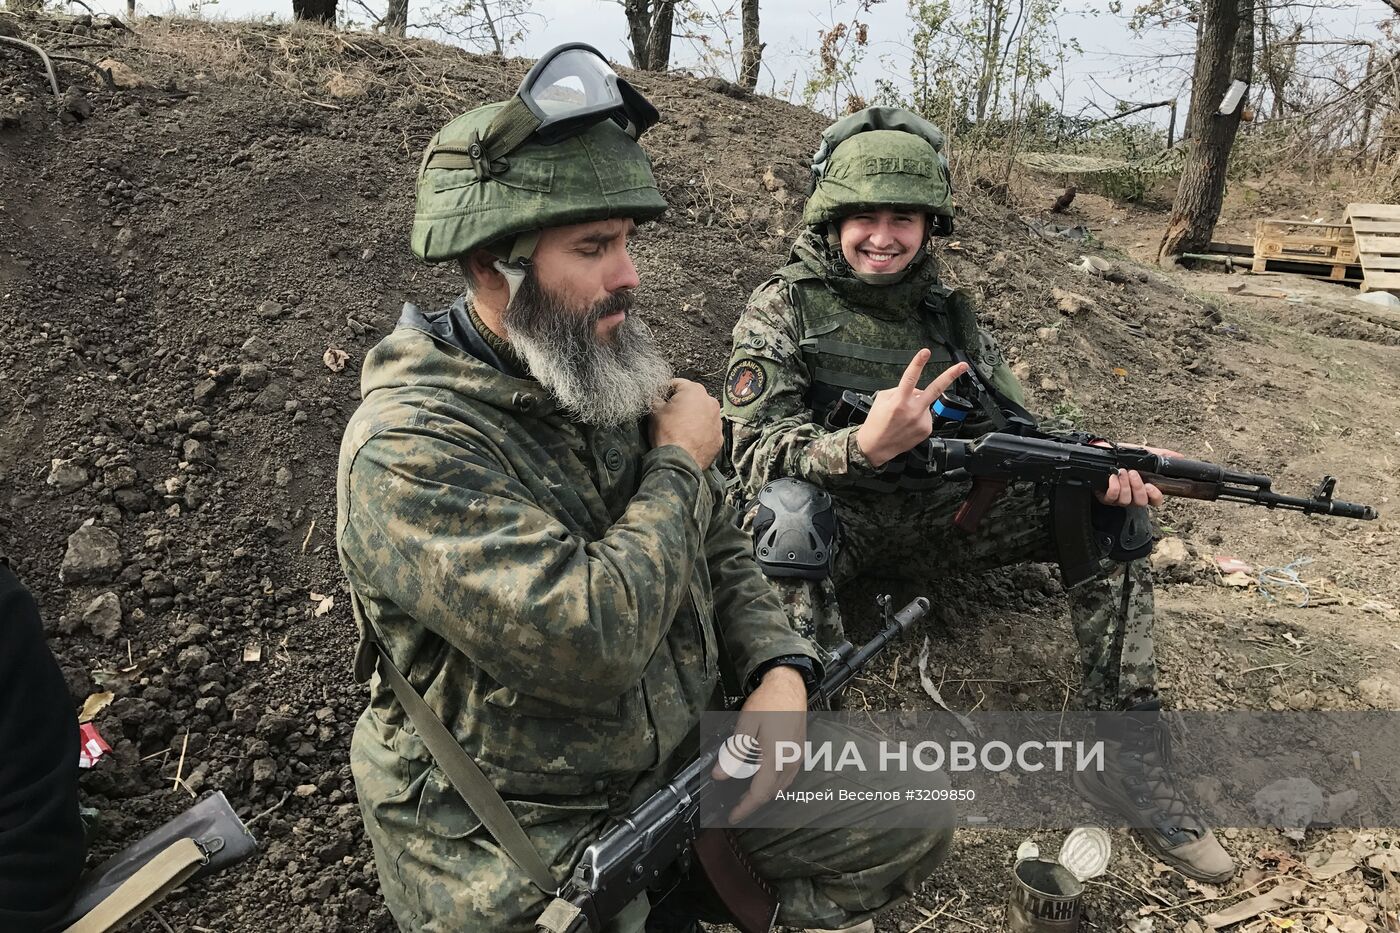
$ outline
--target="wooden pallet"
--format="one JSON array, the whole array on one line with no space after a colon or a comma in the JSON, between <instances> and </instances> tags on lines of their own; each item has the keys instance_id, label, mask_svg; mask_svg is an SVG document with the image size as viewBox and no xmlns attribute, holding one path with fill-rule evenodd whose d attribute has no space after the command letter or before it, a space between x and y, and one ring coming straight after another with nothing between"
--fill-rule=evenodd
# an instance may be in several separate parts
<instances>
[{"instance_id":1,"label":"wooden pallet","mask_svg":"<svg viewBox=\"0 0 1400 933\"><path fill-rule=\"evenodd\" d=\"M1250 271L1257 275L1272 275L1289 274L1307 277L1319 280L1360 286L1363 282L1361 266L1352 264L1331 265L1291 259L1278 259L1256 258Z\"/></svg>"},{"instance_id":2,"label":"wooden pallet","mask_svg":"<svg viewBox=\"0 0 1400 933\"><path fill-rule=\"evenodd\" d=\"M1392 204L1354 203L1347 206L1345 219L1352 229L1363 274L1362 291L1387 290L1400 294L1400 205Z\"/></svg>"},{"instance_id":3,"label":"wooden pallet","mask_svg":"<svg viewBox=\"0 0 1400 933\"><path fill-rule=\"evenodd\" d=\"M1346 222L1334 224L1271 219L1258 221L1254 246L1254 272L1277 271L1278 263L1304 264L1317 270L1304 273L1314 277L1340 281L1348 280L1349 267L1357 263L1356 245L1351 227Z\"/></svg>"}]
</instances>

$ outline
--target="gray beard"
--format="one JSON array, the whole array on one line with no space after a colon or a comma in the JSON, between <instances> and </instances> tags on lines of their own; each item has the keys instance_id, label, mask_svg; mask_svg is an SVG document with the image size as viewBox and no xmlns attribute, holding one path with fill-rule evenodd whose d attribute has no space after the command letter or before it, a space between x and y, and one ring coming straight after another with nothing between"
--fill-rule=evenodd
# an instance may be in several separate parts
<instances>
[{"instance_id":1,"label":"gray beard","mask_svg":"<svg viewBox=\"0 0 1400 933\"><path fill-rule=\"evenodd\" d=\"M532 268L501 317L510 344L528 366L530 375L544 387L566 411L579 421L597 427L616 427L643 417L668 394L673 372L646 323L630 312L633 302L631 291L619 292L598 303L584 316L541 288ZM621 310L629 312L623 322L604 341L595 336L595 324L608 314Z\"/></svg>"}]
</instances>

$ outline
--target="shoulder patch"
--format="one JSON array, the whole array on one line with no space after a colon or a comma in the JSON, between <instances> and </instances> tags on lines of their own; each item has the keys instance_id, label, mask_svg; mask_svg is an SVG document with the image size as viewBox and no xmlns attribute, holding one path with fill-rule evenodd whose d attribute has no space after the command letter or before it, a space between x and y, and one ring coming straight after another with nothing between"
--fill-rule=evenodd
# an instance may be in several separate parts
<instances>
[{"instance_id":1,"label":"shoulder patch","mask_svg":"<svg viewBox=\"0 0 1400 933\"><path fill-rule=\"evenodd\" d=\"M732 365L726 381L726 400L735 407L743 407L757 400L766 389L768 380L766 371L759 361L749 358L741 358Z\"/></svg>"}]
</instances>

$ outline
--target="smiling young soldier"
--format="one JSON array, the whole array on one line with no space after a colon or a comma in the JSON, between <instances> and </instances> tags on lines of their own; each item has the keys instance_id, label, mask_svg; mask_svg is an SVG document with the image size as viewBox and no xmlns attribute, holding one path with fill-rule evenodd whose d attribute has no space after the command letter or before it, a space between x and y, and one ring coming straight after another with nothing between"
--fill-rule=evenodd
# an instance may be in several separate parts
<instances>
[{"instance_id":1,"label":"smiling young soldier","mask_svg":"<svg viewBox=\"0 0 1400 933\"><path fill-rule=\"evenodd\" d=\"M813 644L790 629L726 504L712 462L723 446L718 404L697 384L675 378L633 301L640 279L627 250L641 223L666 208L637 137L658 114L588 46L556 49L537 64L515 98L461 115L433 137L421 165L412 246L424 261L459 261L469 294L436 314L406 306L396 329L367 355L362 376L363 402L345 431L338 482L338 543L361 639L356 676L375 679L351 748L352 769L384 896L402 930L530 931L587 846L612 820L662 785L690 753L701 713L717 701L721 669L731 672L747 713L806 710L808 688L821 671ZM783 922L829 929L856 923L912 892L942 858L951 830L742 831L752 862L781 893ZM653 912L643 897L607 930L686 930L715 904L702 897ZM749 812L790 778L763 767L738 811Z\"/></svg>"},{"instance_id":2,"label":"smiling young soldier","mask_svg":"<svg viewBox=\"0 0 1400 933\"><path fill-rule=\"evenodd\" d=\"M795 629L830 647L844 637L833 584L871 570L921 580L1025 562L1053 560L1044 492L1012 486L971 538L955 531L951 519L968 494L968 484L928 474L902 455L929 437L933 427L930 406L973 364L979 375L971 415L958 436L969 437L999 429L1006 409L1022 411L1023 393L991 336L978 327L968 296L941 284L926 245L935 230L951 231L951 196L940 130L913 114L892 108L870 108L829 126L813 163L814 185L789 262L755 291L735 328L723 406L739 497L748 505L759 559ZM1071 620L1081 648L1084 702L1089 710L1159 710L1152 640L1153 591L1145 559L1120 563L1106 560L1101 575L1070 590ZM1121 717L1131 723L1108 735L1109 769L1078 781L1086 796L1126 816L1163 860L1196 878L1221 882L1235 871L1231 859L1201 820L1192 815L1167 766L1166 737L1141 717ZM1159 505L1163 494L1132 471L1112 478L1099 500L1107 521L1122 523L1123 508ZM828 431L825 416L846 390L877 394L864 424Z\"/></svg>"}]
</instances>

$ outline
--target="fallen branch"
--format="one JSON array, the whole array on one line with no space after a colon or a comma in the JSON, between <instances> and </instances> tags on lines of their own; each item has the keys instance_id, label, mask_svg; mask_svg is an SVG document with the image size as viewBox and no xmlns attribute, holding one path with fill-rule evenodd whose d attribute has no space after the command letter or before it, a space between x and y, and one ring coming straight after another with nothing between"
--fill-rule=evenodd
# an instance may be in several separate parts
<instances>
[{"instance_id":1,"label":"fallen branch","mask_svg":"<svg viewBox=\"0 0 1400 933\"><path fill-rule=\"evenodd\" d=\"M120 90L119 86L113 81L111 70L100 66L82 58L66 55L52 54L50 58L56 61L78 64L86 67L97 73L101 78L106 88L110 90Z\"/></svg>"},{"instance_id":2,"label":"fallen branch","mask_svg":"<svg viewBox=\"0 0 1400 933\"><path fill-rule=\"evenodd\" d=\"M31 43L18 39L4 36L0 36L0 44L7 44L26 49L38 55L44 64L54 97L60 97L61 93L56 73L49 55L40 47Z\"/></svg>"}]
</instances>

